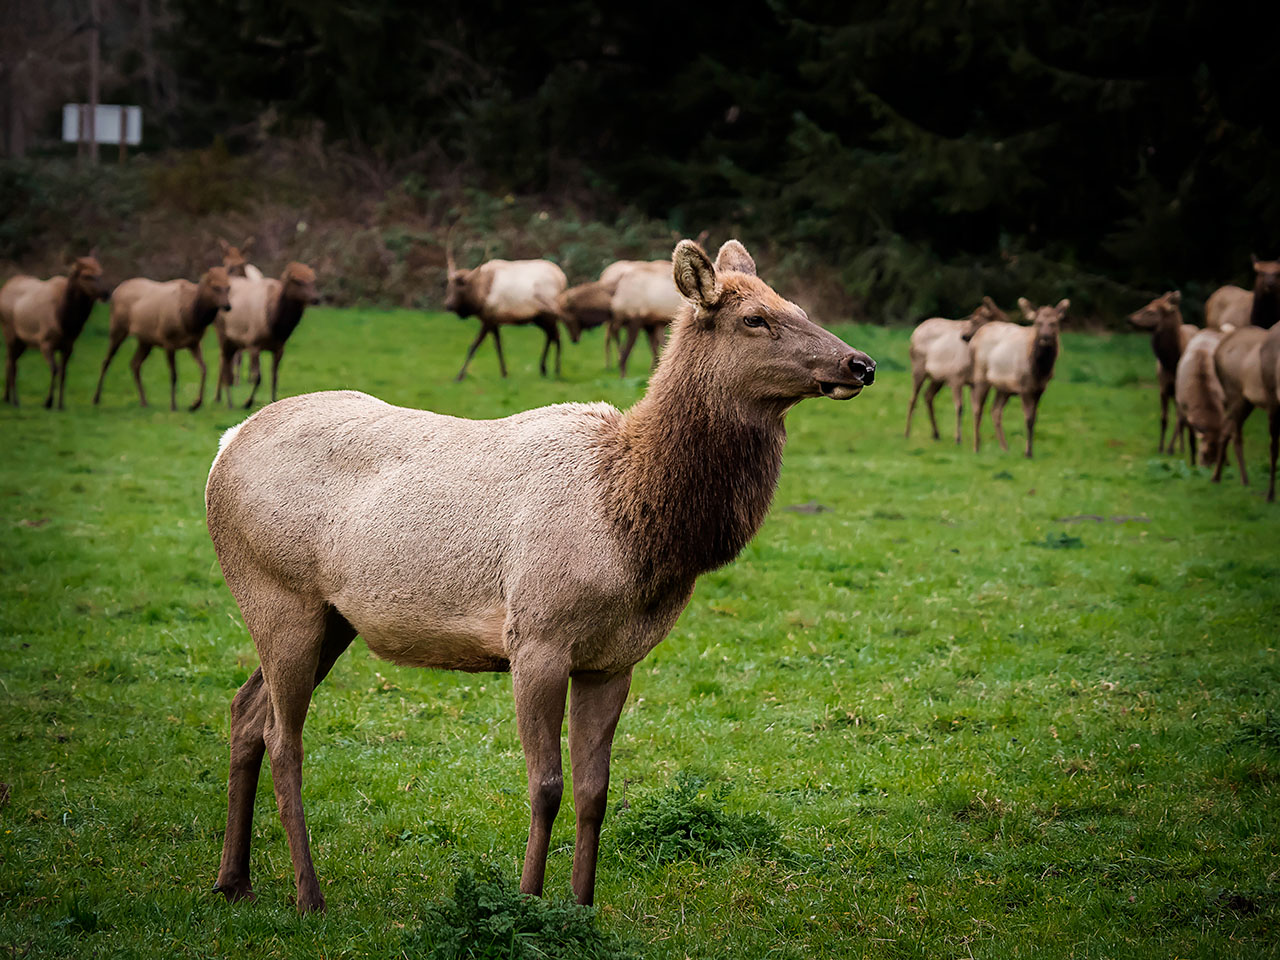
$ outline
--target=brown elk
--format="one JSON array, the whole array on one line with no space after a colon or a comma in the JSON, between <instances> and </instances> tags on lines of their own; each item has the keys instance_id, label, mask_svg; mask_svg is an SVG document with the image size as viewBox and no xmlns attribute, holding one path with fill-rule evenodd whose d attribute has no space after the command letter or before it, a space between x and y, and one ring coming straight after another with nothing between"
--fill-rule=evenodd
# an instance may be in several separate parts
<instances>
[{"instance_id":1,"label":"brown elk","mask_svg":"<svg viewBox=\"0 0 1280 960\"><path fill-rule=\"evenodd\" d=\"M620 376L625 377L628 359L641 331L646 334L652 355L652 363L656 366L662 339L668 326L683 307L684 301L674 281L670 261L654 261L634 264L619 276L611 303L612 317L609 334L618 343ZM625 329L627 336L624 344L621 334ZM606 364L608 359L606 342Z\"/></svg>"},{"instance_id":2,"label":"brown elk","mask_svg":"<svg viewBox=\"0 0 1280 960\"><path fill-rule=\"evenodd\" d=\"M1186 431L1190 466L1195 466L1199 462L1204 465L1216 464L1220 444L1224 442L1222 434L1225 416L1225 395L1214 365L1214 355L1221 339L1228 330L1198 330L1186 345L1176 366L1174 391L1178 428ZM1203 446L1197 459L1197 438L1203 438Z\"/></svg>"},{"instance_id":3,"label":"brown elk","mask_svg":"<svg viewBox=\"0 0 1280 960\"><path fill-rule=\"evenodd\" d=\"M1183 323L1180 308L1181 294L1176 290L1165 293L1128 317L1129 323L1136 328L1151 332L1153 350L1157 360L1157 377L1161 413L1158 451L1166 452L1165 439L1168 423L1168 408L1175 395L1175 380L1179 359L1190 340L1200 330L1193 325ZM1181 421L1176 421L1173 434L1169 438L1167 453L1175 453L1175 441L1180 440L1183 434Z\"/></svg>"},{"instance_id":4,"label":"brown elk","mask_svg":"<svg viewBox=\"0 0 1280 960\"><path fill-rule=\"evenodd\" d=\"M219 315L215 323L220 352L219 374L215 403L225 389L228 408L232 405L231 394L234 358L244 350L249 354L251 389L243 407L251 407L261 380L260 353L265 350L272 353L271 401L277 398L278 370L288 338L296 328L306 307L320 302L316 289L316 275L310 267L293 261L287 265L280 279L251 280L246 278L233 278L231 282L231 310Z\"/></svg>"},{"instance_id":5,"label":"brown elk","mask_svg":"<svg viewBox=\"0 0 1280 960\"><path fill-rule=\"evenodd\" d=\"M106 372L115 354L126 338L134 336L139 344L130 364L142 407L147 407L147 402L140 374L141 366L153 348L160 347L165 351L170 375L170 408L176 411L176 351L188 349L200 369L200 381L196 399L188 409L194 411L202 405L206 379L206 367L202 354L201 341L205 331L217 314L229 309L230 279L223 267L212 267L195 284L183 278L162 283L139 277L124 281L112 292L108 350L104 359L93 401L95 405L99 404Z\"/></svg>"},{"instance_id":6,"label":"brown elk","mask_svg":"<svg viewBox=\"0 0 1280 960\"><path fill-rule=\"evenodd\" d=\"M1274 401L1274 391L1269 391L1264 378L1262 349L1272 331L1280 324L1280 261L1258 261L1254 260L1256 278L1248 324L1224 335L1214 354L1214 365L1225 394L1225 434L1218 453L1213 482L1220 481L1226 456L1227 438L1233 438L1242 484L1247 485L1248 481L1243 451L1243 425L1255 407L1262 407L1270 412Z\"/></svg>"},{"instance_id":7,"label":"brown elk","mask_svg":"<svg viewBox=\"0 0 1280 960\"><path fill-rule=\"evenodd\" d=\"M924 396L934 439L940 439L933 403L936 395L945 384L951 387L956 416L955 443L960 444L963 406L963 387L972 384L973 359L970 342L975 332L989 321L1008 319L989 296L984 299L971 315L963 320L931 318L920 323L912 333L909 352L912 369L913 391L908 410L905 436L909 438L912 417L924 381L931 381Z\"/></svg>"},{"instance_id":8,"label":"brown elk","mask_svg":"<svg viewBox=\"0 0 1280 960\"><path fill-rule=\"evenodd\" d=\"M995 389L992 417L996 435L1002 449L1008 450L1002 427L1003 408L1011 395L1018 395L1022 403L1026 432L1025 457L1033 456L1033 439L1039 401L1053 373L1060 350L1060 322L1071 302L1065 298L1055 306L1034 307L1024 298L1019 298L1018 305L1032 326L1025 326L999 321L988 323L974 334L971 343L973 358L974 451L979 451L981 419L988 390Z\"/></svg>"},{"instance_id":9,"label":"brown elk","mask_svg":"<svg viewBox=\"0 0 1280 960\"><path fill-rule=\"evenodd\" d=\"M6 347L5 401L17 407L19 400L16 379L17 360L28 346L38 349L49 365L51 373L49 391L44 404L46 409L53 408L55 387L57 387L57 409L64 409L66 371L75 342L87 321L95 301L107 299L109 292L103 281L103 270L93 254L73 260L67 276L56 276L45 281L22 275L11 277L0 289L0 324Z\"/></svg>"},{"instance_id":10,"label":"brown elk","mask_svg":"<svg viewBox=\"0 0 1280 960\"><path fill-rule=\"evenodd\" d=\"M571 340L575 344L579 342L582 332L603 325L607 327L612 318L611 306L613 287L599 281L593 281L567 288L558 298L558 308Z\"/></svg>"},{"instance_id":11,"label":"brown elk","mask_svg":"<svg viewBox=\"0 0 1280 960\"><path fill-rule=\"evenodd\" d=\"M1255 255L1251 259L1255 277L1255 284L1252 292L1234 285L1226 285L1219 288L1207 299L1205 307L1206 327L1210 329L1222 329L1226 327L1242 328L1251 324L1260 325L1253 320L1258 295L1267 297L1269 292L1273 294L1280 282L1280 261L1260 261ZM1268 305L1262 304L1262 315L1264 319L1269 315Z\"/></svg>"},{"instance_id":12,"label":"brown elk","mask_svg":"<svg viewBox=\"0 0 1280 960\"><path fill-rule=\"evenodd\" d=\"M354 391L319 393L290 398L265 408L224 436L205 489L209 530L224 574L262 660L232 701L228 820L217 887L229 900L251 896L249 848L254 797L264 751L269 756L276 798L292 855L300 911L325 907L311 857L301 797L302 727L313 692L357 633L376 655L407 665L471 671L511 670L519 736L526 759L531 822L521 881L524 894L541 894L551 831L562 797L561 732L566 700L577 825L572 884L579 903L592 903L600 830L606 807L611 743L635 665L665 637L690 599L697 576L730 562L756 532L767 513L780 470L787 410L806 397L852 398L874 380L874 362L816 324L757 277L753 260L736 240L724 244L715 263L687 239L674 251L675 279L688 302L645 396L626 414L607 404L561 404L484 422L395 407Z\"/></svg>"},{"instance_id":13,"label":"brown elk","mask_svg":"<svg viewBox=\"0 0 1280 960\"><path fill-rule=\"evenodd\" d=\"M480 319L481 330L469 349L457 379L461 381L474 354L486 336L493 335L502 377L507 376L499 329L503 325L533 324L542 330L546 337L540 361L541 374L546 377L546 359L553 343L556 349L556 375L561 372L561 343L558 328L560 317L558 300L568 285L563 271L555 264L545 260L490 260L472 269L457 269L450 246L446 249L448 272L444 307L464 319L474 315Z\"/></svg>"}]
</instances>

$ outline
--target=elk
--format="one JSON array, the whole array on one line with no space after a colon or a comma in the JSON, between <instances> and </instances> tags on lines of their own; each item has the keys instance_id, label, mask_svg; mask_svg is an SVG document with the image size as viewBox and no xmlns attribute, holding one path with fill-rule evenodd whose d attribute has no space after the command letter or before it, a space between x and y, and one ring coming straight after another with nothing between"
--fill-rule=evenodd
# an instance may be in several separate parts
<instances>
[{"instance_id":1,"label":"elk","mask_svg":"<svg viewBox=\"0 0 1280 960\"><path fill-rule=\"evenodd\" d=\"M1168 422L1168 407L1175 394L1175 379L1180 357L1190 341L1200 330L1196 326L1183 323L1180 308L1181 296L1178 290L1165 293L1128 317L1129 323L1136 328L1151 332L1153 350L1157 360L1157 377L1161 413L1158 452L1166 452L1165 439ZM1172 455L1175 451L1175 441L1180 440L1183 434L1182 420L1177 420L1166 451Z\"/></svg>"},{"instance_id":2,"label":"elk","mask_svg":"<svg viewBox=\"0 0 1280 960\"><path fill-rule=\"evenodd\" d=\"M569 288L560 294L557 302L559 312L573 343L578 343L583 331L611 323L612 315L611 305L613 288L600 281L592 281Z\"/></svg>"},{"instance_id":3,"label":"elk","mask_svg":"<svg viewBox=\"0 0 1280 960\"><path fill-rule=\"evenodd\" d=\"M225 239L219 237L218 241L223 260L223 265L230 277L242 277L252 280L263 280L263 275L257 267L249 263L247 259L248 253L255 240L254 236L250 236L243 241L239 247L230 245Z\"/></svg>"},{"instance_id":4,"label":"elk","mask_svg":"<svg viewBox=\"0 0 1280 960\"><path fill-rule=\"evenodd\" d=\"M1219 483L1226 456L1227 438L1233 438L1242 484L1247 485L1248 481L1243 452L1243 424L1255 407L1262 407L1270 413L1274 399L1274 391L1269 392L1264 381L1262 347L1268 339L1268 333L1280 323L1280 261L1258 261L1254 259L1256 277L1248 324L1224 335L1214 354L1214 365L1225 395L1225 415L1226 425L1212 480Z\"/></svg>"},{"instance_id":5,"label":"elk","mask_svg":"<svg viewBox=\"0 0 1280 960\"><path fill-rule=\"evenodd\" d=\"M160 347L165 351L170 375L170 409L176 411L176 351L188 349L200 369L200 382L196 399L189 408L192 412L202 405L206 379L206 366L203 359L201 343L205 330L219 313L229 309L230 279L223 267L211 267L196 284L184 279L158 282L143 278L134 278L123 282L112 292L108 350L102 365L93 404L99 404L106 372L116 352L127 337L134 336L139 344L130 364L142 407L148 406L140 374L141 366L153 348Z\"/></svg>"},{"instance_id":6,"label":"elk","mask_svg":"<svg viewBox=\"0 0 1280 960\"><path fill-rule=\"evenodd\" d=\"M1175 407L1178 418L1178 430L1186 430L1190 466L1216 464L1219 447L1223 440L1224 408L1225 395L1214 365L1214 354L1222 337L1232 329L1228 326L1227 330L1198 330L1186 345L1176 366L1174 382ZM1203 438L1203 446L1197 459L1197 437Z\"/></svg>"},{"instance_id":7,"label":"elk","mask_svg":"<svg viewBox=\"0 0 1280 960\"><path fill-rule=\"evenodd\" d=\"M683 306L683 299L674 281L670 262L665 261L633 263L618 279L611 303L612 317L609 334L618 342L620 376L625 377L627 361L641 331L646 334L651 349L653 366L657 364L661 340L666 329ZM621 333L625 329L627 333L626 343L622 342ZM606 364L608 346L606 342Z\"/></svg>"},{"instance_id":8,"label":"elk","mask_svg":"<svg viewBox=\"0 0 1280 960\"><path fill-rule=\"evenodd\" d=\"M271 400L276 400L279 366L287 340L299 323L306 306L319 303L314 270L304 264L291 261L280 278L255 281L245 278L232 278L231 283L231 309L217 317L215 325L220 351L219 377L215 397L216 403L225 390L228 409L232 406L231 391L234 358L243 350L249 353L249 375L253 383L244 405L246 409L252 406L261 379L260 354L264 349L272 353Z\"/></svg>"},{"instance_id":9,"label":"elk","mask_svg":"<svg viewBox=\"0 0 1280 960\"><path fill-rule=\"evenodd\" d=\"M963 320L931 318L920 323L913 331L910 342L910 357L912 369L913 391L908 410L905 437L909 438L912 417L922 385L927 380L932 381L924 396L935 440L940 438L933 403L935 397L943 385L951 385L956 415L955 443L960 445L964 386L972 384L972 352L969 344L975 332L991 320L1008 320L990 297L984 297L982 302L969 317Z\"/></svg>"},{"instance_id":10,"label":"elk","mask_svg":"<svg viewBox=\"0 0 1280 960\"><path fill-rule=\"evenodd\" d=\"M1259 350L1260 371L1263 389L1263 406L1268 411L1270 481L1266 498L1268 502L1275 502L1277 458L1280 453L1280 324L1273 324Z\"/></svg>"},{"instance_id":11,"label":"elk","mask_svg":"<svg viewBox=\"0 0 1280 960\"><path fill-rule=\"evenodd\" d=\"M1009 449L1002 428L1003 409L1010 396L1018 394L1023 408L1026 431L1025 457L1031 458L1038 403L1052 375L1060 349L1060 323L1071 303L1065 298L1055 306L1034 307L1026 298L1018 298L1018 304L1031 327L1000 321L987 323L972 336L973 364L974 450L978 452L980 444L980 424L988 390L995 389L992 416L996 436L1003 450Z\"/></svg>"},{"instance_id":12,"label":"elk","mask_svg":"<svg viewBox=\"0 0 1280 960\"><path fill-rule=\"evenodd\" d=\"M1251 259L1255 277L1255 284L1252 292L1234 285L1225 285L1219 288L1207 299L1205 307L1206 327L1212 329L1222 329L1226 326L1240 328L1251 324L1258 325L1253 317L1258 296L1274 292L1280 283L1280 261L1260 261L1253 255ZM1263 317L1267 315L1268 308L1263 305Z\"/></svg>"},{"instance_id":13,"label":"elk","mask_svg":"<svg viewBox=\"0 0 1280 960\"><path fill-rule=\"evenodd\" d=\"M776 488L785 436L784 415L804 397L852 398L874 381L875 362L820 327L756 276L754 262L740 242L727 241L713 263L698 245L685 239L673 251L676 283L688 301L645 396L625 414L605 403L553 405L496 420L476 421L401 408L353 391L308 394L270 405L224 435L205 488L208 526L224 576L260 654L260 665L232 700L228 819L216 889L231 901L251 896L249 849L255 789L265 751L293 862L299 911L325 907L312 860L301 797L302 727L313 692L357 633L376 655L408 666L512 673L518 733L526 760L531 822L520 886L524 894L541 894L551 831L563 793L560 733L567 701L577 831L571 884L579 903L592 903L601 824L605 814L612 738L629 688L632 669L672 628L701 574L729 563L761 526Z\"/></svg>"},{"instance_id":14,"label":"elk","mask_svg":"<svg viewBox=\"0 0 1280 960\"><path fill-rule=\"evenodd\" d=\"M109 292L103 281L103 271L92 251L88 256L76 258L70 266L67 276L56 276L44 281L20 274L11 278L0 288L0 325L6 345L6 362L4 400L15 406L19 404L16 376L17 361L28 346L38 349L49 365L51 373L50 387L44 405L47 410L53 408L55 384L57 388L57 409L64 409L66 371L75 342L87 321L95 301L107 299Z\"/></svg>"},{"instance_id":15,"label":"elk","mask_svg":"<svg viewBox=\"0 0 1280 960\"><path fill-rule=\"evenodd\" d=\"M508 377L498 328L503 325L534 324L542 330L546 339L540 361L541 374L547 376L546 357L553 343L556 348L556 376L561 372L561 344L558 327L560 317L558 300L568 285L564 273L557 265L546 260L490 260L473 269L458 269L450 246L446 249L448 273L444 307L464 319L475 315L481 322L480 332L471 345L456 380L461 381L474 354L486 336L493 335L502 377Z\"/></svg>"}]
</instances>

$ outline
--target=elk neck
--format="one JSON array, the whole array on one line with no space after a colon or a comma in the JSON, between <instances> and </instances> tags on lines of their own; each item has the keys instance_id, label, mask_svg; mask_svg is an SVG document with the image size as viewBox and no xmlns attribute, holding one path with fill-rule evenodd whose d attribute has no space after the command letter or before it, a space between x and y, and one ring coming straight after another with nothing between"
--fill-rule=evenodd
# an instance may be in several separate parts
<instances>
[{"instance_id":1,"label":"elk neck","mask_svg":"<svg viewBox=\"0 0 1280 960\"><path fill-rule=\"evenodd\" d=\"M1280 288L1265 290L1255 287L1251 312L1251 325L1266 329L1270 329L1280 322Z\"/></svg>"},{"instance_id":2,"label":"elk neck","mask_svg":"<svg viewBox=\"0 0 1280 960\"><path fill-rule=\"evenodd\" d=\"M299 323L306 305L303 301L287 295L287 287L282 286L280 293L272 307L268 319L268 325L272 340L278 343L282 343L287 340Z\"/></svg>"},{"instance_id":3,"label":"elk neck","mask_svg":"<svg viewBox=\"0 0 1280 960\"><path fill-rule=\"evenodd\" d=\"M1176 309L1169 313L1162 314L1153 334L1152 341L1153 350L1160 364L1167 370L1172 372L1176 369L1181 353L1179 332L1182 324L1181 312Z\"/></svg>"},{"instance_id":4,"label":"elk neck","mask_svg":"<svg viewBox=\"0 0 1280 960\"><path fill-rule=\"evenodd\" d=\"M68 278L63 297L58 309L58 318L63 338L67 340L74 340L82 330L93 308L95 298L84 293L75 282L73 278Z\"/></svg>"}]
</instances>

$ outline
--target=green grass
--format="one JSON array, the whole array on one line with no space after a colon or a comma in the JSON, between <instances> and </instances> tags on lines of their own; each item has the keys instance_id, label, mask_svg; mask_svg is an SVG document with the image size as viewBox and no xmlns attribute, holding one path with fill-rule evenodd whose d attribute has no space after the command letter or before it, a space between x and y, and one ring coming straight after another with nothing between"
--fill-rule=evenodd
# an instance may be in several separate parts
<instances>
[{"instance_id":1,"label":"green grass","mask_svg":"<svg viewBox=\"0 0 1280 960\"><path fill-rule=\"evenodd\" d=\"M1011 453L931 441L919 413L911 441L901 437L908 390L905 331L842 327L841 334L881 362L878 383L853 402L809 401L795 409L776 507L737 563L705 577L672 634L639 668L617 735L594 924L647 957L1251 957L1277 954L1280 914L1280 509L1261 502L1266 432L1259 416L1247 426L1253 488L1157 455L1153 360L1144 337L1071 335L1042 407L1035 462L1020 457L1021 415L1010 405ZM99 313L78 346L62 415L40 409L48 375L37 358L22 360L22 410L0 410L0 782L0 943L17 957L420 956L448 932L439 918L473 915L454 895L461 877L517 877L527 826L524 773L507 676L435 673L376 662L358 641L316 695L306 732L305 798L328 915L296 917L289 855L264 773L252 853L258 903L229 906L211 894L223 829L229 699L257 662L204 530L201 490L220 432L244 416L211 406L193 414L138 409L123 352L98 410L88 405L106 339ZM304 319L282 368L285 391L357 387L394 402L484 418L571 398L633 403L644 383L603 372L599 332L566 349L563 380L537 377L538 332L514 329L505 338L513 376L503 383L487 343L465 384L451 383L474 326L438 315L315 309ZM568 895L573 820L567 798L552 843L547 892ZM146 372L153 402L167 397L164 359L153 355ZM194 367L180 360L180 400L192 398ZM787 511L815 500L825 511Z\"/></svg>"}]
</instances>

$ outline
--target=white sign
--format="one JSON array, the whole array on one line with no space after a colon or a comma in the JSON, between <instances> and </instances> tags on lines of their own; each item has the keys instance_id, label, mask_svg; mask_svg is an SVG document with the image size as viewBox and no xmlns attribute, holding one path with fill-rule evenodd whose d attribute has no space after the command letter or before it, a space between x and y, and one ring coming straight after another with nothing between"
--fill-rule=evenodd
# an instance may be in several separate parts
<instances>
[{"instance_id":1,"label":"white sign","mask_svg":"<svg viewBox=\"0 0 1280 960\"><path fill-rule=\"evenodd\" d=\"M126 145L138 145L141 141L142 116L140 106L105 105L99 104L95 115L94 134L96 141L101 144L120 144L122 131ZM64 104L63 113L62 138L64 142L81 142L81 122L85 125L84 140L88 137L89 106L85 104Z\"/></svg>"}]
</instances>

